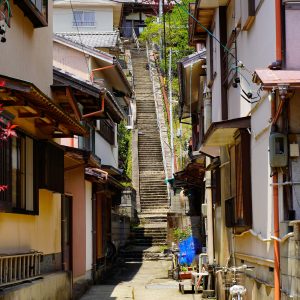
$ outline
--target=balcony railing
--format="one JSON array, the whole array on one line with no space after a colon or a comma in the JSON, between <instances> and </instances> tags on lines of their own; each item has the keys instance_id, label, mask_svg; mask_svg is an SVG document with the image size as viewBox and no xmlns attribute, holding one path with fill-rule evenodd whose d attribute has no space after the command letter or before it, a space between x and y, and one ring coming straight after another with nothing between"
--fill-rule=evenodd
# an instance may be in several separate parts
<instances>
[{"instance_id":1,"label":"balcony railing","mask_svg":"<svg viewBox=\"0 0 300 300\"><path fill-rule=\"evenodd\" d=\"M73 27L77 27L75 26L82 27L94 27L96 26L96 22L94 21L89 21L91 22L85 21L73 21Z\"/></svg>"},{"instance_id":2,"label":"balcony railing","mask_svg":"<svg viewBox=\"0 0 300 300\"><path fill-rule=\"evenodd\" d=\"M32 252L28 253L9 255L0 255L0 287L2 287L34 279L40 277L41 275L40 269L42 253L38 252Z\"/></svg>"}]
</instances>

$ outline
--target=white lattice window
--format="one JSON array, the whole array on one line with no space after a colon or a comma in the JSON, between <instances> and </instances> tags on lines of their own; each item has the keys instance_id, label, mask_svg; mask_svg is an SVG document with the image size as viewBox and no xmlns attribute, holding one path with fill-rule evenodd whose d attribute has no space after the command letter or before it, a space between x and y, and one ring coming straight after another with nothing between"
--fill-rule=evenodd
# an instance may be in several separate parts
<instances>
[{"instance_id":1,"label":"white lattice window","mask_svg":"<svg viewBox=\"0 0 300 300\"><path fill-rule=\"evenodd\" d=\"M73 14L73 26L84 27L93 27L96 25L95 16L95 12L93 11L74 11Z\"/></svg>"}]
</instances>

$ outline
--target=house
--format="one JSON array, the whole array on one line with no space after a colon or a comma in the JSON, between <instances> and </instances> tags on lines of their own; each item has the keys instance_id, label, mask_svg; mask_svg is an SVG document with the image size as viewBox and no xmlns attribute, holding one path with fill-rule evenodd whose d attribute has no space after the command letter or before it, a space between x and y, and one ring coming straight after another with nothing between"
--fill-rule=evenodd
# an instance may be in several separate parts
<instances>
[{"instance_id":1,"label":"house","mask_svg":"<svg viewBox=\"0 0 300 300\"><path fill-rule=\"evenodd\" d=\"M90 47L105 51L117 56L121 55L121 50L123 50L119 31L122 12L122 4L114 1L98 0L94 0L87 3L83 1L60 1L54 1L53 7L54 33L59 34L65 38Z\"/></svg>"},{"instance_id":2,"label":"house","mask_svg":"<svg viewBox=\"0 0 300 300\"><path fill-rule=\"evenodd\" d=\"M125 76L117 59L112 55L87 45L80 44L59 34L54 34L53 49L54 83L51 88L57 104L70 114L82 121L89 130L89 136L70 139L61 139L61 143L66 146L65 162L68 166L65 170L65 192L73 206L69 208L72 219L70 228L72 232L72 253L71 264L68 264L73 276L73 283L80 284L88 280L99 281L109 266L110 261L120 246L124 245L126 237L121 234L126 229L129 233L129 218L121 217L118 211L118 207L121 203L121 198L124 187L121 182L125 179L119 167L117 127L121 120L125 120L130 112L131 96L132 92L131 87ZM98 159L98 165L92 164L86 159L86 152Z\"/></svg>"},{"instance_id":3,"label":"house","mask_svg":"<svg viewBox=\"0 0 300 300\"><path fill-rule=\"evenodd\" d=\"M204 44L206 48L206 89L200 100L207 103L204 109L204 134L200 139L200 152L207 156L206 178L212 182L212 186L207 186L206 191L207 219L207 248L210 263L216 262L219 266L248 264L255 267L255 271L247 274L245 282L249 299L286 299L299 295L295 287L299 279L292 266L296 269L299 263L299 257L295 249L298 237L298 216L297 173L299 145L297 131L299 126L296 120L299 111L297 83L300 75L294 71L299 65L299 54L293 50L300 44L294 29L300 14L299 6L293 1L197 1L192 9L195 20L190 19L190 43L199 50ZM225 297L219 277L216 282L219 297ZM284 160L280 163L276 162L277 154ZM214 189L214 182L220 187ZM274 151L275 139L277 147Z\"/></svg>"},{"instance_id":4,"label":"house","mask_svg":"<svg viewBox=\"0 0 300 300\"><path fill-rule=\"evenodd\" d=\"M5 140L1 139L0 155L1 159L1 165L0 184L8 187L0 193L0 217L1 221L0 256L1 269L0 276L1 298L6 299L32 298L41 299L45 297L53 299L71 299L71 279L68 272L64 272L62 264L63 249L61 236L63 220L61 215L62 197L64 193L64 150L55 140L61 137L84 136L88 133L78 120L70 116L53 101L50 87L53 83L52 54L52 6L50 1L45 1L41 4L33 1L5 1L0 6L1 12L0 16L5 36L1 44L0 71L0 79L1 129L12 129L11 125L18 125L14 129L17 135Z\"/></svg>"},{"instance_id":5,"label":"house","mask_svg":"<svg viewBox=\"0 0 300 300\"><path fill-rule=\"evenodd\" d=\"M202 98L204 90L204 84L206 80L206 72L203 67L206 63L206 51L202 50L183 58L177 62L177 70L179 86L179 95L178 116L181 123L191 126L191 137L188 152L188 161L179 172L174 173L174 179L171 181L175 194L172 198L171 213L168 214L170 220L169 224L174 224L173 227L184 227L191 224L193 236L198 238L205 250L206 244L204 218L201 212L203 202L204 204L205 186L204 181L206 165L206 155L199 153L200 146L200 142L203 136L204 127L203 102L198 100Z\"/></svg>"},{"instance_id":6,"label":"house","mask_svg":"<svg viewBox=\"0 0 300 300\"><path fill-rule=\"evenodd\" d=\"M87 2L78 0L72 0L71 2L67 0L54 0L53 7L53 20L54 24L53 29L54 33L63 32L112 32L120 27L120 23L122 11L122 4L114 1L100 0L92 0Z\"/></svg>"}]
</instances>

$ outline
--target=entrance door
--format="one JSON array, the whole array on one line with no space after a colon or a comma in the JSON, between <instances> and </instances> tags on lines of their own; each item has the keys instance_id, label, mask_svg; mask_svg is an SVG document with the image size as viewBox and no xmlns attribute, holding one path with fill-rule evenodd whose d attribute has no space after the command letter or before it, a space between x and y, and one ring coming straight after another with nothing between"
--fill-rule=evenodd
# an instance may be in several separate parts
<instances>
[{"instance_id":1,"label":"entrance door","mask_svg":"<svg viewBox=\"0 0 300 300\"><path fill-rule=\"evenodd\" d=\"M64 271L71 271L72 269L72 196L62 195L61 210L61 231L62 253L62 266Z\"/></svg>"}]
</instances>

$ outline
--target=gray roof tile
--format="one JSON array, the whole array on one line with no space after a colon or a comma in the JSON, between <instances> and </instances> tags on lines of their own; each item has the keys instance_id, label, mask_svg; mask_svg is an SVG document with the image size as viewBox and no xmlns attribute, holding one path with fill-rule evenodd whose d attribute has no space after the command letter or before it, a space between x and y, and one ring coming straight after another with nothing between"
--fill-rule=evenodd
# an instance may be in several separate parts
<instances>
[{"instance_id":1,"label":"gray roof tile","mask_svg":"<svg viewBox=\"0 0 300 300\"><path fill-rule=\"evenodd\" d=\"M64 38L78 44L82 44L85 46L93 48L112 48L117 46L119 38L119 32L117 31L112 31L110 32L79 32L81 33L75 32L68 32L56 33L56 35Z\"/></svg>"}]
</instances>

